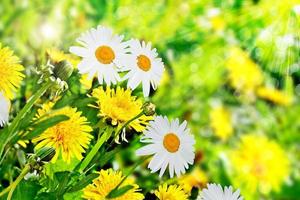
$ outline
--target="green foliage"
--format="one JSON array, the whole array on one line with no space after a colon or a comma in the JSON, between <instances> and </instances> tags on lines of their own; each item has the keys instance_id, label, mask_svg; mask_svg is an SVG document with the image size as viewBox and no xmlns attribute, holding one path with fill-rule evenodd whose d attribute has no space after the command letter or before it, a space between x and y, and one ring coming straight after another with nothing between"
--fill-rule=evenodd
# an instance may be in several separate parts
<instances>
[{"instance_id":1,"label":"green foliage","mask_svg":"<svg viewBox=\"0 0 300 200\"><path fill-rule=\"evenodd\" d=\"M83 155L87 160L71 159L70 163L66 163L60 156L55 163L50 162L44 163L42 172L23 181L16 187L12 200L43 199L62 199L71 200L82 199L82 189L92 182L98 175L96 171L109 168L120 169L126 173L140 160L135 154L141 136L132 130L126 130L129 143L116 144L112 138L107 137L97 141L105 130L106 122L102 119L98 109L94 107L96 100L90 96L93 88L99 86L96 78L89 89L82 86L81 76L75 66L73 73L67 81L68 89L55 96L48 90L50 86L38 84L40 76L35 72L47 63L46 50L50 48L58 49L68 53L70 47L76 43L75 39L83 32L98 25L105 25L113 28L116 33L125 35L125 39L135 38L151 42L163 60L166 69L161 83L156 91L152 90L148 99L156 105L157 114L188 121L188 125L196 140L196 155L203 155L195 163L195 167L201 169L209 182L217 182L223 185L232 185L236 177L232 176L230 165L227 154L236 147L243 135L251 133L258 133L276 142L284 151L290 162L290 173L279 189L263 195L258 189L255 195L240 186L242 194L246 194L249 200L261 198L266 199L299 199L300 177L299 171L300 159L299 151L300 131L300 102L299 39L300 15L294 9L300 3L294 0L286 1L233 0L229 1L214 0L166 1L102 0L22 1L0 0L0 42L5 46L9 46L21 60L22 65L26 67L26 77L12 102L10 113L10 125L0 129L0 190L2 191L16 179L29 159L29 155L35 153L34 145L31 140L49 128L69 119L66 115L58 115L39 120L35 119L38 110L42 104L51 100L57 100L53 109L60 109L68 106L76 108L88 121L93 130L92 134L94 138ZM264 77L263 86L274 88L293 97L292 103L287 106L262 98L255 94L253 99L249 94L244 95L230 84L227 62L231 47L237 47L248 55L250 60L256 64ZM215 105L221 105L229 110L232 121L233 133L226 141L219 139L211 125L211 112ZM163 182L178 183L177 179L168 179L166 175L160 179L157 174L150 174L146 166L142 165L133 173L144 194L148 195ZM128 185L111 192L110 198L118 197L133 188ZM141 96L142 90L140 86L133 93L137 96ZM192 192L194 198L200 190L195 187ZM24 141L26 145L21 145L20 140ZM91 151L94 156L87 156ZM125 80L121 85L126 87Z\"/></svg>"}]
</instances>

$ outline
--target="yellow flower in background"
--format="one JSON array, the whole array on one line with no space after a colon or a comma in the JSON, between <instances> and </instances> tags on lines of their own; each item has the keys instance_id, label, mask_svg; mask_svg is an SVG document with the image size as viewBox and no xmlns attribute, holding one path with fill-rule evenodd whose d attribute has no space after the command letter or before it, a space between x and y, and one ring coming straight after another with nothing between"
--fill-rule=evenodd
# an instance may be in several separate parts
<instances>
[{"instance_id":1,"label":"yellow flower in background","mask_svg":"<svg viewBox=\"0 0 300 200\"><path fill-rule=\"evenodd\" d=\"M99 115L107 119L111 119L112 125L116 125L120 128L127 122L139 114L143 111L142 107L144 103L139 99L131 94L131 90L118 87L116 89L112 89L108 87L104 90L102 86L98 88L93 90L92 96L96 98L97 100L98 107L100 111ZM130 123L129 126L138 132L142 132L145 128L149 121L154 118L151 116L147 116L143 115Z\"/></svg>"},{"instance_id":2,"label":"yellow flower in background","mask_svg":"<svg viewBox=\"0 0 300 200\"><path fill-rule=\"evenodd\" d=\"M160 185L158 189L154 192L156 196L157 196L159 200L186 200L188 199L188 195L186 194L181 186L173 185L169 185L169 186L166 184L162 184L164 185Z\"/></svg>"},{"instance_id":3,"label":"yellow flower in background","mask_svg":"<svg viewBox=\"0 0 300 200\"><path fill-rule=\"evenodd\" d=\"M193 187L199 188L199 189L205 186L208 182L208 178L204 171L203 171L198 167L197 167L190 173L188 173L184 175L179 178L178 183L183 187L184 191L189 195Z\"/></svg>"},{"instance_id":4,"label":"yellow flower in background","mask_svg":"<svg viewBox=\"0 0 300 200\"><path fill-rule=\"evenodd\" d=\"M87 74L85 74L81 75L81 77L80 82L83 87L87 90L91 89L92 87L93 79L89 79Z\"/></svg>"},{"instance_id":5,"label":"yellow flower in background","mask_svg":"<svg viewBox=\"0 0 300 200\"><path fill-rule=\"evenodd\" d=\"M260 86L263 82L263 76L262 72L257 64L252 60L251 59L247 53L240 49L236 47L230 49L229 56L226 63L226 67L228 71L230 85L238 91L244 94L249 95L254 95L256 88Z\"/></svg>"},{"instance_id":6,"label":"yellow flower in background","mask_svg":"<svg viewBox=\"0 0 300 200\"><path fill-rule=\"evenodd\" d=\"M0 91L6 98L11 99L13 98L13 93L20 87L21 83L21 82L25 76L22 72L25 68L20 64L18 63L20 62L18 57L14 55L12 50L11 50L7 47L2 47L2 46L0 42Z\"/></svg>"},{"instance_id":7,"label":"yellow flower in background","mask_svg":"<svg viewBox=\"0 0 300 200\"><path fill-rule=\"evenodd\" d=\"M259 87L257 90L257 96L258 96L269 101L273 102L273 103L285 106L288 106L292 104L292 100L293 98L292 96L285 93L281 91L274 88L263 87Z\"/></svg>"},{"instance_id":8,"label":"yellow flower in background","mask_svg":"<svg viewBox=\"0 0 300 200\"><path fill-rule=\"evenodd\" d=\"M218 106L214 108L213 108L210 113L210 125L213 129L214 132L216 136L224 141L225 141L232 135L233 131L232 123L231 119L231 115L229 111L222 106Z\"/></svg>"},{"instance_id":9,"label":"yellow flower in background","mask_svg":"<svg viewBox=\"0 0 300 200\"><path fill-rule=\"evenodd\" d=\"M87 118L81 116L81 112L80 112L75 108L67 107L57 110L51 110L54 104L51 102L47 104L44 104L42 108L38 110L37 118L45 117L47 114L47 117L52 117L58 115L64 115L70 118L69 119L61 122L49 128L40 135L32 140L33 143L38 143L35 147L36 149L40 149L43 147L51 147L55 148L56 153L51 162L55 162L61 153L63 160L69 163L71 158L75 157L79 160L83 159L82 155L88 147L90 142L93 137L90 133L92 129L88 124Z\"/></svg>"},{"instance_id":10,"label":"yellow flower in background","mask_svg":"<svg viewBox=\"0 0 300 200\"><path fill-rule=\"evenodd\" d=\"M107 169L109 170L101 170L99 173L99 177L93 180L93 183L89 185L85 188L83 190L83 198L90 200L105 200L107 195L121 182L124 177L120 171L114 171L111 169ZM133 188L129 190L124 194L118 197L114 198L111 199L115 200L140 200L144 199L143 193L139 193L139 189L140 190L138 185L134 183L133 179L129 178L128 178L119 186L122 187L129 185L134 187Z\"/></svg>"},{"instance_id":11,"label":"yellow flower in background","mask_svg":"<svg viewBox=\"0 0 300 200\"><path fill-rule=\"evenodd\" d=\"M274 141L270 140L264 136L261 136L253 134L249 134L242 137L241 142L237 149L233 150L230 155L230 158L233 170L233 182L236 187L241 187L242 191L251 195L252 194L258 191L262 193L267 194L273 190L278 191L280 187L284 180L288 177L290 168L290 164L286 154L282 148Z\"/></svg>"},{"instance_id":12,"label":"yellow flower in background","mask_svg":"<svg viewBox=\"0 0 300 200\"><path fill-rule=\"evenodd\" d=\"M47 54L52 61L56 63L60 62L64 60L68 61L69 62L73 65L74 68L77 68L77 66L80 61L81 60L76 57L70 54L66 54L66 53L58 49L52 48L46 50Z\"/></svg>"},{"instance_id":13,"label":"yellow flower in background","mask_svg":"<svg viewBox=\"0 0 300 200\"><path fill-rule=\"evenodd\" d=\"M211 25L212 29L216 31L221 31L225 29L226 23L223 16L222 15L221 10L218 8L212 8L210 9L209 9L207 14Z\"/></svg>"}]
</instances>

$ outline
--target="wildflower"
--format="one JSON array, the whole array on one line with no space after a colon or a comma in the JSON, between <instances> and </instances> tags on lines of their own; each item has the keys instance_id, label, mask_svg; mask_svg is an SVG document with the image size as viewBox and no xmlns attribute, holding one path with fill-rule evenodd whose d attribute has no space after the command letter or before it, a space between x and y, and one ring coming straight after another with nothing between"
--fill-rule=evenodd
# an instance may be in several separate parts
<instances>
[{"instance_id":1,"label":"wildflower","mask_svg":"<svg viewBox=\"0 0 300 200\"><path fill-rule=\"evenodd\" d=\"M238 190L234 192L232 188L232 186L226 187L224 187L224 191L220 184L208 184L207 187L207 189L204 189L200 194L197 199L200 200L243 200L243 197L240 196L240 191Z\"/></svg>"},{"instance_id":2,"label":"wildflower","mask_svg":"<svg viewBox=\"0 0 300 200\"><path fill-rule=\"evenodd\" d=\"M9 114L10 106L10 102L6 97L5 98L1 92L0 93L0 109L1 107L0 112L0 127L4 126L4 124L8 122Z\"/></svg>"},{"instance_id":3,"label":"wildflower","mask_svg":"<svg viewBox=\"0 0 300 200\"><path fill-rule=\"evenodd\" d=\"M292 96L288 95L289 94L284 93L281 91L274 88L262 87L261 87L257 89L257 95L262 98L270 101L276 104L282 105L285 106L291 105L292 101Z\"/></svg>"},{"instance_id":4,"label":"wildflower","mask_svg":"<svg viewBox=\"0 0 300 200\"><path fill-rule=\"evenodd\" d=\"M192 172L184 175L179 178L178 182L183 188L186 193L190 194L191 191L193 187L199 188L203 188L202 187L207 184L208 178L204 172L198 167L196 167Z\"/></svg>"},{"instance_id":5,"label":"wildflower","mask_svg":"<svg viewBox=\"0 0 300 200\"><path fill-rule=\"evenodd\" d=\"M93 83L93 79L89 79L87 74L85 74L81 76L80 81L80 82L84 89L88 90L92 88Z\"/></svg>"},{"instance_id":6,"label":"wildflower","mask_svg":"<svg viewBox=\"0 0 300 200\"><path fill-rule=\"evenodd\" d=\"M111 29L102 26L98 26L97 29L93 28L86 32L81 35L76 41L85 47L74 46L70 48L70 52L71 52L83 58L81 62L78 65L79 72L82 74L88 74L90 79L96 75L100 84L103 84L103 80L108 86L112 83L115 84L120 81L120 77L118 73L120 69L128 59L127 58L127 43L122 42L124 36L114 35Z\"/></svg>"},{"instance_id":7,"label":"wildflower","mask_svg":"<svg viewBox=\"0 0 300 200\"><path fill-rule=\"evenodd\" d=\"M238 48L232 48L230 51L229 57L226 64L229 73L229 77L230 85L238 91L244 94L253 96L254 93L256 88L260 86L263 82L263 76L261 71L258 65L254 62L251 59L245 52Z\"/></svg>"},{"instance_id":8,"label":"wildflower","mask_svg":"<svg viewBox=\"0 0 300 200\"><path fill-rule=\"evenodd\" d=\"M58 49L52 48L46 50L47 54L52 62L55 64L65 60L72 64L72 65L75 69L80 61L78 58L70 54L68 54Z\"/></svg>"},{"instance_id":9,"label":"wildflower","mask_svg":"<svg viewBox=\"0 0 300 200\"><path fill-rule=\"evenodd\" d=\"M169 186L166 184L162 184L164 185L160 185L158 189L154 192L156 196L157 196L159 200L188 200L188 195L186 194L181 186L173 185L169 185Z\"/></svg>"},{"instance_id":10,"label":"wildflower","mask_svg":"<svg viewBox=\"0 0 300 200\"><path fill-rule=\"evenodd\" d=\"M117 187L124 177L120 171L116 172L111 169L107 169L109 170L101 170L99 173L99 177L93 180L93 183L89 185L85 188L83 190L83 198L91 200L105 200L107 196L111 191ZM125 193L118 197L114 198L111 199L115 200L140 200L144 199L144 198L143 194L139 193L139 187L138 185L134 183L133 179L129 178L128 178L119 186L120 188L129 185L133 187L133 188L129 190Z\"/></svg>"},{"instance_id":11,"label":"wildflower","mask_svg":"<svg viewBox=\"0 0 300 200\"><path fill-rule=\"evenodd\" d=\"M151 84L153 89L156 89L161 79L164 69L164 65L161 58L158 58L158 53L157 55L156 49L151 49L151 44L149 43L146 44L145 42L140 43L140 40L132 39L129 43L129 49L131 53L130 62L122 69L129 72L125 75L124 79L128 79L128 87L134 90L141 82L143 86L143 93L145 97L149 96Z\"/></svg>"},{"instance_id":12,"label":"wildflower","mask_svg":"<svg viewBox=\"0 0 300 200\"><path fill-rule=\"evenodd\" d=\"M15 92L20 86L21 82L25 75L21 72L25 69L24 68L20 63L19 65L19 58L12 54L14 52L7 47L2 48L1 42L0 45L0 92L6 97L10 99L14 98L13 97L13 92Z\"/></svg>"},{"instance_id":13,"label":"wildflower","mask_svg":"<svg viewBox=\"0 0 300 200\"><path fill-rule=\"evenodd\" d=\"M210 22L211 28L216 31L223 31L225 29L226 23L224 19L224 15L223 17L222 14L219 8L212 8L208 10L207 15L208 18Z\"/></svg>"},{"instance_id":14,"label":"wildflower","mask_svg":"<svg viewBox=\"0 0 300 200\"><path fill-rule=\"evenodd\" d=\"M231 117L229 111L227 110L222 106L218 106L218 107L213 108L210 113L210 124L214 131L215 135L225 141L232 135L233 131L232 123L231 121Z\"/></svg>"},{"instance_id":15,"label":"wildflower","mask_svg":"<svg viewBox=\"0 0 300 200\"><path fill-rule=\"evenodd\" d=\"M100 111L99 115L107 119L111 120L112 125L118 126L117 129L121 128L124 124L143 112L143 102L131 94L131 90L127 89L128 90L118 87L116 89L112 89L108 86L105 91L102 86L101 88L94 89L92 95L94 97L97 99L97 104ZM148 121L154 118L151 116L147 116L143 115L131 122L128 126L139 132L143 131L148 123Z\"/></svg>"},{"instance_id":16,"label":"wildflower","mask_svg":"<svg viewBox=\"0 0 300 200\"><path fill-rule=\"evenodd\" d=\"M181 176L179 175L186 172L184 171L189 168L188 164L193 164L195 156L194 151L194 147L195 141L192 135L190 135L190 130L186 128L188 122L184 121L181 125L178 119L172 120L170 123L167 117L157 116L154 120L150 122L148 127L144 132L141 142L150 143L136 151L137 155L150 155L155 154L148 166L151 170L152 174L160 169L160 177L162 176L168 165L170 177L173 177L175 171L177 176Z\"/></svg>"},{"instance_id":17,"label":"wildflower","mask_svg":"<svg viewBox=\"0 0 300 200\"><path fill-rule=\"evenodd\" d=\"M244 185L246 191L252 194L258 190L259 191L266 194L270 192L272 189L277 190L279 189L282 182L286 179L289 174L289 161L283 149L275 142L268 139L264 136L259 136L253 134L242 136L241 142L238 148L232 151L230 155L230 159L233 167L233 183L236 185Z\"/></svg>"},{"instance_id":18,"label":"wildflower","mask_svg":"<svg viewBox=\"0 0 300 200\"><path fill-rule=\"evenodd\" d=\"M60 153L61 153L63 160L69 163L71 158L75 157L79 160L83 159L82 154L88 146L93 136L89 133L93 130L88 124L86 117L81 116L81 112L78 112L76 108L67 107L57 110L51 110L54 104L50 102L49 104L44 104L42 108L38 110L37 118L41 118L47 114L47 116L51 117L59 115L64 115L70 118L69 119L61 122L49 128L40 135L32 140L34 143L38 143L35 148L40 149L43 147L51 147L55 148L55 154L52 160L52 163L56 161Z\"/></svg>"}]
</instances>

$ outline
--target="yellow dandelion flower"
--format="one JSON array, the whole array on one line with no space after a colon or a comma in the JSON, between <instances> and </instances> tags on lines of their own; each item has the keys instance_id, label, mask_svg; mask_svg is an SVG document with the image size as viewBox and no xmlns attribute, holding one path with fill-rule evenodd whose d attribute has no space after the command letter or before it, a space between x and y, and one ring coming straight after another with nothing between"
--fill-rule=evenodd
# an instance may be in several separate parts
<instances>
[{"instance_id":1,"label":"yellow dandelion flower","mask_svg":"<svg viewBox=\"0 0 300 200\"><path fill-rule=\"evenodd\" d=\"M208 16L208 18L210 22L212 29L216 31L223 31L225 29L226 23L224 19L224 17L219 8L213 8L209 9L207 14Z\"/></svg>"},{"instance_id":2,"label":"yellow dandelion flower","mask_svg":"<svg viewBox=\"0 0 300 200\"><path fill-rule=\"evenodd\" d=\"M230 50L229 57L226 63L226 67L228 71L229 75L229 77L230 85L238 91L244 94L249 95L253 95L256 88L262 84L263 82L263 76L262 72L257 64L253 61L251 59L248 54L240 49L235 47Z\"/></svg>"},{"instance_id":3,"label":"yellow dandelion flower","mask_svg":"<svg viewBox=\"0 0 300 200\"><path fill-rule=\"evenodd\" d=\"M188 199L188 195L185 193L184 189L180 186L174 185L170 185L164 184L159 186L158 191L157 189L154 193L158 198L160 200L186 200Z\"/></svg>"},{"instance_id":4,"label":"yellow dandelion flower","mask_svg":"<svg viewBox=\"0 0 300 200\"><path fill-rule=\"evenodd\" d=\"M291 105L292 101L292 96L285 93L281 91L274 88L263 87L259 87L257 90L257 95L262 98L272 102L276 104L283 105L283 106L287 106Z\"/></svg>"},{"instance_id":5,"label":"yellow dandelion flower","mask_svg":"<svg viewBox=\"0 0 300 200\"><path fill-rule=\"evenodd\" d=\"M85 74L81 75L81 77L80 82L83 87L87 90L91 89L92 87L93 80L92 78L90 79L87 74Z\"/></svg>"},{"instance_id":6,"label":"yellow dandelion flower","mask_svg":"<svg viewBox=\"0 0 300 200\"><path fill-rule=\"evenodd\" d=\"M47 54L52 61L56 63L60 62L64 60L65 60L69 62L70 62L73 66L75 69L80 61L80 59L70 54L66 54L66 53L60 50L53 48L51 48L46 50Z\"/></svg>"},{"instance_id":7,"label":"yellow dandelion flower","mask_svg":"<svg viewBox=\"0 0 300 200\"><path fill-rule=\"evenodd\" d=\"M252 134L242 136L241 142L238 148L232 151L230 155L230 159L232 163L233 171L233 182L237 188L238 187L242 186L245 192L252 194L258 191L266 194L273 190L278 191L282 183L287 177L289 174L289 168L290 166L289 161L283 149L275 142L270 140L264 136L260 136Z\"/></svg>"},{"instance_id":8,"label":"yellow dandelion flower","mask_svg":"<svg viewBox=\"0 0 300 200\"><path fill-rule=\"evenodd\" d=\"M18 63L20 62L18 57L12 54L14 52L7 47L2 47L1 42L0 45L0 92L5 96L10 99L14 98L13 97L13 92L15 92L20 86L22 79L23 81L24 75L22 72L25 68L20 64Z\"/></svg>"},{"instance_id":9,"label":"yellow dandelion flower","mask_svg":"<svg viewBox=\"0 0 300 200\"><path fill-rule=\"evenodd\" d=\"M101 170L99 173L99 177L93 180L93 183L89 185L85 188L83 190L83 198L91 200L105 200L107 195L121 182L124 177L120 171L114 171L111 169L107 169L109 170ZM134 186L133 187L133 188L129 190L124 194L118 197L114 198L111 199L113 200L140 200L144 199L144 198L143 194L139 193L139 185L135 184L133 179L129 178L128 178L119 186L122 187L128 185Z\"/></svg>"},{"instance_id":10,"label":"yellow dandelion flower","mask_svg":"<svg viewBox=\"0 0 300 200\"><path fill-rule=\"evenodd\" d=\"M184 191L189 195L193 187L200 188L204 187L208 182L208 178L205 173L206 172L202 171L199 167L196 167L191 173L187 174L184 175L179 178L178 183L183 187Z\"/></svg>"},{"instance_id":11,"label":"yellow dandelion flower","mask_svg":"<svg viewBox=\"0 0 300 200\"><path fill-rule=\"evenodd\" d=\"M210 124L213 129L216 136L224 141L225 141L232 135L233 131L232 123L231 118L230 112L222 106L218 106L214 108L213 108L210 113Z\"/></svg>"},{"instance_id":12,"label":"yellow dandelion flower","mask_svg":"<svg viewBox=\"0 0 300 200\"><path fill-rule=\"evenodd\" d=\"M101 88L94 89L92 93L93 97L97 98L97 103L100 110L100 115L106 119L111 119L113 125L118 125L118 128L122 127L124 124L139 114L143 111L142 107L143 105L142 101L131 94L131 90L127 89L128 90L122 89L124 88L117 87L117 89L112 89L108 87L104 91L103 87L99 87ZM154 118L151 116L147 116L143 115L130 123L129 126L138 132L142 132L145 128L149 121Z\"/></svg>"},{"instance_id":13,"label":"yellow dandelion flower","mask_svg":"<svg viewBox=\"0 0 300 200\"><path fill-rule=\"evenodd\" d=\"M87 119L81 116L81 112L78 112L76 108L67 107L57 110L51 110L54 104L51 102L47 104L44 104L42 108L38 110L37 118L41 118L47 114L47 116L52 117L58 115L64 115L70 118L69 119L61 122L49 128L39 136L33 139L33 143L38 143L35 148L39 149L43 147L51 147L55 148L56 152L55 156L53 157L52 162L55 162L58 157L61 153L63 160L69 163L71 158L75 157L79 160L83 159L82 154L88 146L93 136L89 133L93 130L88 124Z\"/></svg>"}]
</instances>

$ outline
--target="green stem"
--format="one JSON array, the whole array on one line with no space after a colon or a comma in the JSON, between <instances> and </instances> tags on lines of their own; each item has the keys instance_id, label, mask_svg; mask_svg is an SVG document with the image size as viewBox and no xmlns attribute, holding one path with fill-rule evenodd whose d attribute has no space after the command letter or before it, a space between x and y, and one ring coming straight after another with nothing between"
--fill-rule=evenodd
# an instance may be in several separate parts
<instances>
[{"instance_id":1,"label":"green stem","mask_svg":"<svg viewBox=\"0 0 300 200\"><path fill-rule=\"evenodd\" d=\"M79 169L80 172L83 172L86 167L87 167L99 150L104 143L105 142L109 139L112 133L112 129L109 129L105 131L97 141L95 145L85 158L82 162Z\"/></svg>"},{"instance_id":2,"label":"green stem","mask_svg":"<svg viewBox=\"0 0 300 200\"><path fill-rule=\"evenodd\" d=\"M2 156L5 146L9 143L12 138L13 138L18 134L16 130L17 130L19 123L25 116L40 97L49 89L52 84L52 82L47 82L32 96L26 104L17 115L14 119L9 128L7 134L3 136L4 138L0 140L4 142L1 142L0 145L0 157Z\"/></svg>"},{"instance_id":3,"label":"green stem","mask_svg":"<svg viewBox=\"0 0 300 200\"><path fill-rule=\"evenodd\" d=\"M115 134L115 135L109 146L113 145L112 144L120 134L123 129L125 128L133 121L144 115L143 111L137 115L125 123L121 128L117 130L117 134Z\"/></svg>"},{"instance_id":4,"label":"green stem","mask_svg":"<svg viewBox=\"0 0 300 200\"><path fill-rule=\"evenodd\" d=\"M12 186L13 185L9 185L9 186L2 191L1 190L0 197L1 197L5 194L9 192Z\"/></svg>"},{"instance_id":5,"label":"green stem","mask_svg":"<svg viewBox=\"0 0 300 200\"><path fill-rule=\"evenodd\" d=\"M119 135L121 131L125 128L133 121L139 118L144 115L143 111L128 121L118 130L117 135Z\"/></svg>"},{"instance_id":6,"label":"green stem","mask_svg":"<svg viewBox=\"0 0 300 200\"><path fill-rule=\"evenodd\" d=\"M23 169L22 171L15 181L9 186L10 190L8 195L7 200L11 200L13 193L15 189L20 182L29 171L30 169L30 165L26 165Z\"/></svg>"},{"instance_id":7,"label":"green stem","mask_svg":"<svg viewBox=\"0 0 300 200\"><path fill-rule=\"evenodd\" d=\"M116 187L112 190L111 191L107 196L108 198L114 191L118 190L118 189L130 175L134 172L136 168L144 162L150 157L152 156L148 156L143 159L137 162L130 170L127 174Z\"/></svg>"}]
</instances>

